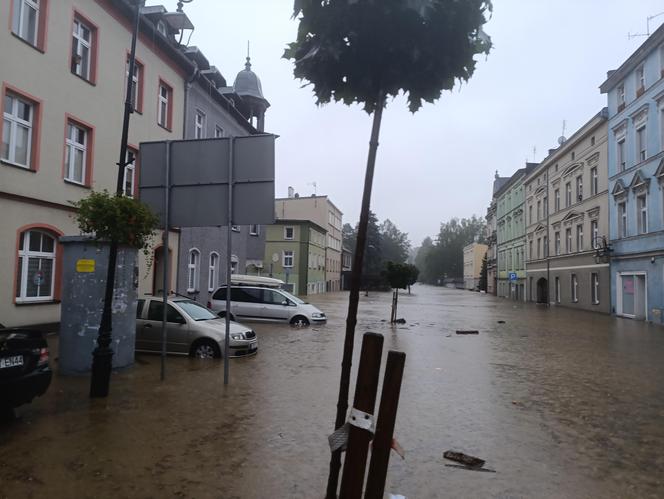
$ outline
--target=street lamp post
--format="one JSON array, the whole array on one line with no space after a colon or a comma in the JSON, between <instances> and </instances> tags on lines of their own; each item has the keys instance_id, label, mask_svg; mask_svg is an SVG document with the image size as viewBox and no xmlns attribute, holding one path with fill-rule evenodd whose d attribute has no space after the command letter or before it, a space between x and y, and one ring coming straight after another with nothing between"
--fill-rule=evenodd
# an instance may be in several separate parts
<instances>
[{"instance_id":1,"label":"street lamp post","mask_svg":"<svg viewBox=\"0 0 664 499\"><path fill-rule=\"evenodd\" d=\"M97 346L93 352L90 392L90 398L102 398L108 396L112 364L113 351L110 347L112 336L112 303L114 291L116 265L117 261L118 244L117 240L110 240L110 246L103 309L97 339ZM122 134L120 149L120 158L117 164L118 170L116 188L116 196L122 196L125 168L134 160L127 161L127 145L130 115L133 111L132 98L133 78L135 63L136 42L139 29L140 17L140 10L143 0L135 0L134 23L132 34L131 48L128 72Z\"/></svg>"}]
</instances>

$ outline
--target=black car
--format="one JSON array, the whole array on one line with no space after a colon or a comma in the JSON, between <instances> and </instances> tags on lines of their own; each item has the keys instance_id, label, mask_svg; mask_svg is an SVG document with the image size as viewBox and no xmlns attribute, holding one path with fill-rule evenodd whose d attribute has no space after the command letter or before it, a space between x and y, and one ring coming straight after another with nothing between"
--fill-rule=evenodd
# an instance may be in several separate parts
<instances>
[{"instance_id":1,"label":"black car","mask_svg":"<svg viewBox=\"0 0 664 499\"><path fill-rule=\"evenodd\" d=\"M49 366L49 352L47 342L40 331L16 328L0 329L0 411L13 408L31 402L34 397L42 395L47 389L51 382L52 372Z\"/></svg>"}]
</instances>

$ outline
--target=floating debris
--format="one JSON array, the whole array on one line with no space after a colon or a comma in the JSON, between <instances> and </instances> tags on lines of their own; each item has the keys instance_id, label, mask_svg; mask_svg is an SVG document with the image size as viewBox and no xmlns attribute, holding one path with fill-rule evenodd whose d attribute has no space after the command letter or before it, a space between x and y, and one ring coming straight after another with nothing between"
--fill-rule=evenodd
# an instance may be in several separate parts
<instances>
[{"instance_id":1,"label":"floating debris","mask_svg":"<svg viewBox=\"0 0 664 499\"><path fill-rule=\"evenodd\" d=\"M456 333L458 335L475 335L479 334L479 331L477 330L457 330Z\"/></svg>"},{"instance_id":2,"label":"floating debris","mask_svg":"<svg viewBox=\"0 0 664 499\"><path fill-rule=\"evenodd\" d=\"M485 460L456 451L449 450L444 452L443 457L446 459L461 463L467 467L476 468L481 468L485 464Z\"/></svg>"}]
</instances>

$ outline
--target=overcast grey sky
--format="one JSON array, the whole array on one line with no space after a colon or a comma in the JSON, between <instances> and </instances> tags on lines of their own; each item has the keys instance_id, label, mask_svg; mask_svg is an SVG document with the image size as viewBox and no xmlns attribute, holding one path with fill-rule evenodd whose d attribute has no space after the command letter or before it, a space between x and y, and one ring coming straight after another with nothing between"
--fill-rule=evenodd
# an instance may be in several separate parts
<instances>
[{"instance_id":1,"label":"overcast grey sky","mask_svg":"<svg viewBox=\"0 0 664 499\"><path fill-rule=\"evenodd\" d=\"M473 80L445 94L435 105L427 105L413 116L409 113L403 97L389 103L384 114L371 207L381 221L389 217L418 246L424 237L437 235L440 223L451 218L486 214L495 169L507 177L527 161L541 161L562 132L562 120L566 120L568 137L606 104L606 97L597 90L608 70L617 68L646 38L628 39L627 33L645 33L647 16L664 11L662 0L494 0L494 15L485 27L495 46L488 58L480 58ZM252 67L261 79L264 93L271 104L266 116L266 130L281 135L277 143L277 197L286 196L288 185L304 196L314 193L313 182L317 182L317 194L326 194L344 212L344 222L358 222L371 119L358 107L331 104L318 108L311 91L292 78L292 62L280 58L287 43L294 41L298 22L291 20L293 0L195 0L183 8L196 27L189 44L198 46L232 85L236 73L244 67L247 41L251 41ZM148 0L148 4L163 3L170 12L176 9L176 0ZM651 32L664 21L663 15L651 22Z\"/></svg>"}]
</instances>

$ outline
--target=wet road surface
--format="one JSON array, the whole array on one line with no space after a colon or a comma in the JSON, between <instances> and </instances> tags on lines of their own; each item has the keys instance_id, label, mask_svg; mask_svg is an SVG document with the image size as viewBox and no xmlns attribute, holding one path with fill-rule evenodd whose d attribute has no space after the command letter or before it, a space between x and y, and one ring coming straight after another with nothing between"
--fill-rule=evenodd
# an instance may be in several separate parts
<instances>
[{"instance_id":1,"label":"wet road surface","mask_svg":"<svg viewBox=\"0 0 664 499\"><path fill-rule=\"evenodd\" d=\"M408 321L406 325L388 326L390 294L375 293L361 298L354 362L356 369L362 332L373 331L385 335L385 348L405 351L407 358L395 435L407 452L405 462L392 454L386 491L416 498L664 498L664 328L638 322L560 308L549 310L474 293L416 285L411 296L401 295L398 315ZM159 382L159 356L139 355L135 367L114 374L108 400L88 400L89 379L56 376L46 395L19 409L16 423L0 426L0 497L122 497L316 498L324 495L329 459L327 441L335 416L347 301L346 292L310 297L330 317L326 326L299 329L281 325L252 324L259 336L259 355L230 361L231 386L223 388L223 363L176 357L168 358L166 382ZM496 473L481 473L447 466L441 454L451 448L483 458ZM479 329L478 336L456 336L456 329Z\"/></svg>"}]
</instances>

